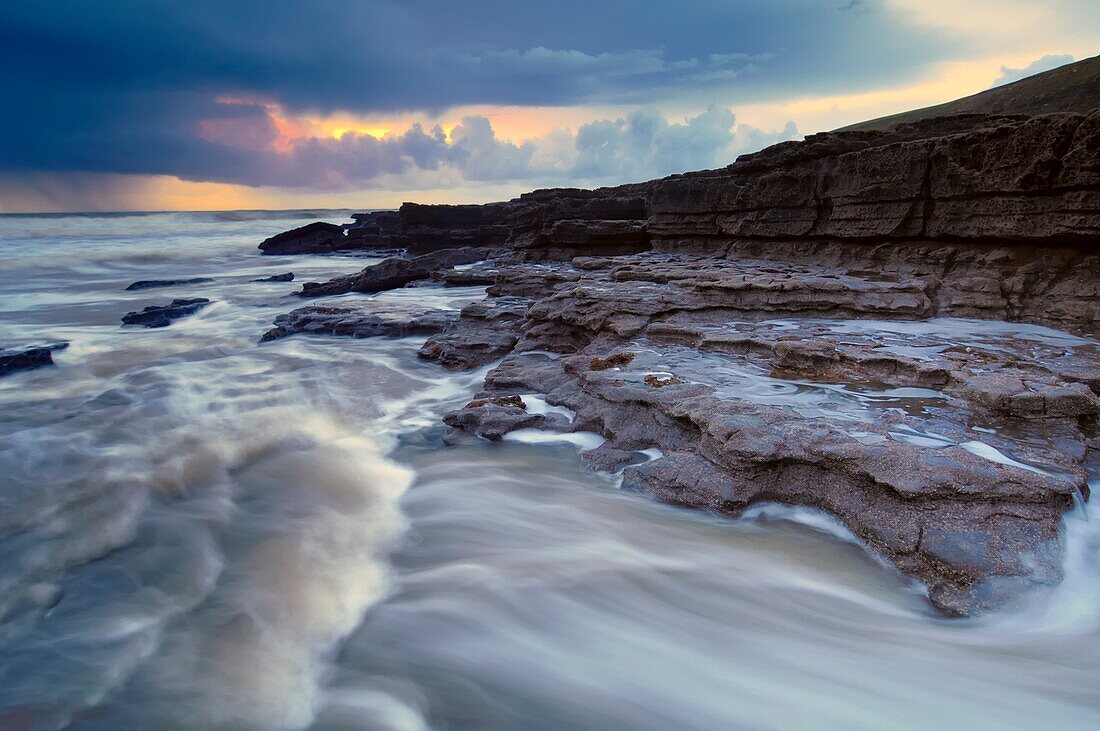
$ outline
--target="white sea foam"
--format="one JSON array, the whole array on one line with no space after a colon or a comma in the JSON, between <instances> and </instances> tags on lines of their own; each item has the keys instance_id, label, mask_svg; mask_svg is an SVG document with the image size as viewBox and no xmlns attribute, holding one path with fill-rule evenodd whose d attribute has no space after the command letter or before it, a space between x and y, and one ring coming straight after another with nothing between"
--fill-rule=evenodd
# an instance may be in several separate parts
<instances>
[{"instance_id":1,"label":"white sea foam","mask_svg":"<svg viewBox=\"0 0 1100 731\"><path fill-rule=\"evenodd\" d=\"M563 406L557 405L551 405L546 401L544 396L536 394L523 394L521 396L526 406L528 413L539 415L559 414L563 416L572 424L576 416L575 412Z\"/></svg>"},{"instance_id":2,"label":"white sea foam","mask_svg":"<svg viewBox=\"0 0 1100 731\"><path fill-rule=\"evenodd\" d=\"M553 432L536 429L520 429L504 434L504 440L528 444L568 443L577 446L582 451L592 450L603 444L607 440L602 436L593 432L584 431L563 433Z\"/></svg>"},{"instance_id":3,"label":"white sea foam","mask_svg":"<svg viewBox=\"0 0 1100 731\"><path fill-rule=\"evenodd\" d=\"M794 522L830 536L844 542L862 545L862 543L850 530L834 517L825 512L804 506L795 506L778 503L758 503L748 508L742 515L742 519L753 520L782 520Z\"/></svg>"}]
</instances>

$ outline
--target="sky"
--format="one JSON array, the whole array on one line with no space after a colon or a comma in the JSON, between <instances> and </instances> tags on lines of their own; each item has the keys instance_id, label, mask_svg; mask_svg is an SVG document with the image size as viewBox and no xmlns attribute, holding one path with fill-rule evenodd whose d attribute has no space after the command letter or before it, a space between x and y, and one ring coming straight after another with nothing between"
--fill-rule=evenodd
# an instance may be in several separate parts
<instances>
[{"instance_id":1,"label":"sky","mask_svg":"<svg viewBox=\"0 0 1100 731\"><path fill-rule=\"evenodd\" d=\"M728 164L743 152L866 119L951 100L1100 53L1100 0L429 0L8 0L0 6L0 138L0 212L395 207L403 201L476 202L505 199L536 187L615 184Z\"/></svg>"}]
</instances>

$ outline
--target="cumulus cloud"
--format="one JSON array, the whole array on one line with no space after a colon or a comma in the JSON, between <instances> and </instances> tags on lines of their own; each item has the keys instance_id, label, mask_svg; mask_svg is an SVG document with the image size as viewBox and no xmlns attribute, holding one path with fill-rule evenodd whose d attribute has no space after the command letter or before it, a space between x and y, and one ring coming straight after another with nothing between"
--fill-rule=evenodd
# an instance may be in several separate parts
<instances>
[{"instance_id":1,"label":"cumulus cloud","mask_svg":"<svg viewBox=\"0 0 1100 731\"><path fill-rule=\"evenodd\" d=\"M378 136L350 131L333 138L305 135L287 140L280 137L273 110L262 105L234 102L221 105L235 107L200 123L197 162L177 173L183 180L316 190L338 191L377 187L396 189L457 186L466 183L523 182L530 185L609 184L643 180L677 172L726 165L740 155L798 135L793 122L775 132L737 123L733 111L716 105L681 121L671 121L654 109L639 109L619 119L598 119L582 125L575 133L564 129L518 143L498 137L488 118L477 115L465 116L448 134L440 127L415 124L403 132Z\"/></svg>"},{"instance_id":2,"label":"cumulus cloud","mask_svg":"<svg viewBox=\"0 0 1100 731\"><path fill-rule=\"evenodd\" d=\"M536 147L530 140L519 145L497 138L488 119L481 116L466 116L451 132L451 156L461 168L466 179L473 180L507 180L518 179L531 175L531 161Z\"/></svg>"},{"instance_id":3,"label":"cumulus cloud","mask_svg":"<svg viewBox=\"0 0 1100 731\"><path fill-rule=\"evenodd\" d=\"M1026 67L1020 68L1012 68L1001 65L1001 75L993 82L993 87L1004 85L1074 62L1075 58L1071 55L1054 55L1048 54L1034 61Z\"/></svg>"},{"instance_id":4,"label":"cumulus cloud","mask_svg":"<svg viewBox=\"0 0 1100 731\"><path fill-rule=\"evenodd\" d=\"M580 156L572 173L582 179L640 179L715 165L717 153L733 143L735 116L729 109L711 106L705 112L682 123L671 123L652 109L637 111L622 119L594 121L579 128L574 142Z\"/></svg>"}]
</instances>

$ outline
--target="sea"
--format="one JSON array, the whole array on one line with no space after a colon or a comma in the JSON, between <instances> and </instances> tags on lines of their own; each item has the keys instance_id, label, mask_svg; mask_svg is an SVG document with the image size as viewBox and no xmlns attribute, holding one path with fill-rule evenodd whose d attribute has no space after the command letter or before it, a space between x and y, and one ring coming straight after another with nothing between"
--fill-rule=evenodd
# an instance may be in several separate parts
<instances>
[{"instance_id":1,"label":"sea","mask_svg":"<svg viewBox=\"0 0 1100 731\"><path fill-rule=\"evenodd\" d=\"M66 341L53 366L0 378L0 729L590 730L773 729L1100 729L1100 531L1083 506L1066 516L1066 579L1058 588L1017 607L961 621L936 615L918 586L876 559L838 523L812 511L765 504L738 520L672 507L620 489L620 477L584 469L579 458L587 443L479 443L446 447L439 418L476 394L488 369L452 373L416 357L423 338L349 339L301 335L259 344L275 316L299 306L298 284L357 271L376 260L359 256L260 256L256 245L275 233L319 219L347 223L351 211L0 215L0 348ZM483 288L430 286L332 299L457 309L484 296ZM123 314L178 297L207 297L212 305L161 330L120 326ZM134 280L212 278L186 287L125 291ZM295 283L252 282L292 270Z\"/></svg>"}]
</instances>

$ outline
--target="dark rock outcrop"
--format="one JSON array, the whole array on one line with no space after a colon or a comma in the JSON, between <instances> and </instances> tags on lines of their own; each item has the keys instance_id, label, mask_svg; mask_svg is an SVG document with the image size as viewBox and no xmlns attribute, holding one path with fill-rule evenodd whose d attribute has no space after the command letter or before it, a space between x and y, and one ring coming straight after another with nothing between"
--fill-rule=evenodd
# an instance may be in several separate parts
<instances>
[{"instance_id":1,"label":"dark rock outcrop","mask_svg":"<svg viewBox=\"0 0 1100 731\"><path fill-rule=\"evenodd\" d=\"M357 274L341 277L322 283L306 282L299 296L308 297L328 296L355 292L373 293L402 287L412 282L429 278L457 265L469 264L482 260L485 256L485 252L472 248L441 250L408 259L395 257L388 258L377 264L367 267Z\"/></svg>"},{"instance_id":2,"label":"dark rock outcrop","mask_svg":"<svg viewBox=\"0 0 1100 731\"><path fill-rule=\"evenodd\" d=\"M255 283L269 283L290 282L294 280L294 276L293 271L281 274L250 280Z\"/></svg>"},{"instance_id":3,"label":"dark rock outcrop","mask_svg":"<svg viewBox=\"0 0 1100 731\"><path fill-rule=\"evenodd\" d=\"M18 349L0 349L0 377L12 374L19 371L30 370L53 365L52 352L69 347L67 341L52 344Z\"/></svg>"},{"instance_id":4,"label":"dark rock outcrop","mask_svg":"<svg viewBox=\"0 0 1100 731\"><path fill-rule=\"evenodd\" d=\"M342 249L345 242L344 231L340 226L324 222L314 222L301 227L272 236L261 243L258 248L265 254L273 255L329 253Z\"/></svg>"},{"instance_id":5,"label":"dark rock outcrop","mask_svg":"<svg viewBox=\"0 0 1100 731\"><path fill-rule=\"evenodd\" d=\"M122 319L123 325L138 325L148 328L157 328L166 327L176 320L191 315L209 305L211 301L205 298L195 298L191 299L176 299L166 305L158 305L148 306L139 311L127 313Z\"/></svg>"},{"instance_id":6,"label":"dark rock outcrop","mask_svg":"<svg viewBox=\"0 0 1100 731\"><path fill-rule=\"evenodd\" d=\"M199 277L195 278L168 280L142 280L134 282L127 287L125 291L134 291L157 288L206 283L213 282L214 278Z\"/></svg>"},{"instance_id":7,"label":"dark rock outcrop","mask_svg":"<svg viewBox=\"0 0 1100 731\"><path fill-rule=\"evenodd\" d=\"M415 254L437 251L441 249L486 246L499 246L506 243L510 234L506 219L509 203L497 203L485 205L425 205L413 203L404 203L399 210L400 225L394 240L397 245Z\"/></svg>"},{"instance_id":8,"label":"dark rock outcrop","mask_svg":"<svg viewBox=\"0 0 1100 731\"><path fill-rule=\"evenodd\" d=\"M349 249L388 249L399 248L394 238L400 227L400 217L396 211L376 211L367 213L353 214L354 223L345 227L346 232L343 247Z\"/></svg>"},{"instance_id":9,"label":"dark rock outcrop","mask_svg":"<svg viewBox=\"0 0 1100 731\"><path fill-rule=\"evenodd\" d=\"M402 336L438 333L457 318L458 312L430 309L410 312L407 308L380 309L366 310L362 308L312 305L275 317L274 326L261 337L261 342L267 342L300 333L359 338L386 336Z\"/></svg>"},{"instance_id":10,"label":"dark rock outcrop","mask_svg":"<svg viewBox=\"0 0 1100 731\"><path fill-rule=\"evenodd\" d=\"M414 253L467 246L508 247L523 261L558 260L583 253L622 254L648 250L649 242L646 227L647 210L643 185L593 191L577 189L551 189L532 192L511 201L481 205L439 205L403 204L399 212L400 224L394 242Z\"/></svg>"}]
</instances>

